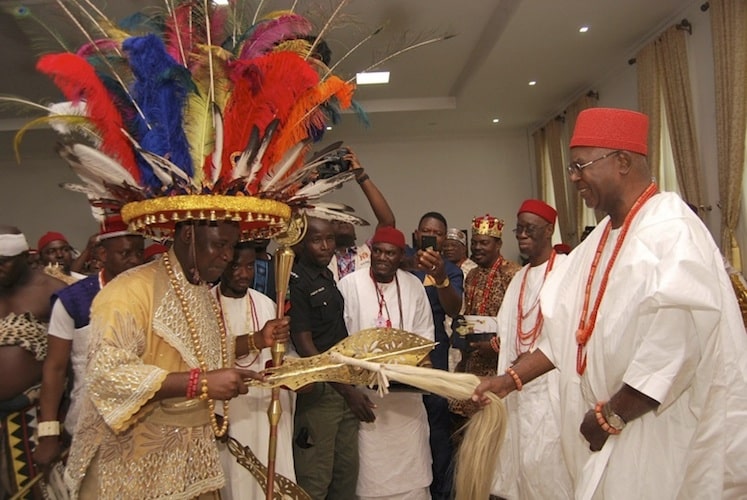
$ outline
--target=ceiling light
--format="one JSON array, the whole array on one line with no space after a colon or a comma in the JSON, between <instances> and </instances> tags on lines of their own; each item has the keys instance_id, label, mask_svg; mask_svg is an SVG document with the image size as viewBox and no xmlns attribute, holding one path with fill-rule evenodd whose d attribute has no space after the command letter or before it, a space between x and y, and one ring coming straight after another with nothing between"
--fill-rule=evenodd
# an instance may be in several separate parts
<instances>
[{"instance_id":1,"label":"ceiling light","mask_svg":"<svg viewBox=\"0 0 747 500\"><path fill-rule=\"evenodd\" d=\"M528 84L530 86L535 86L537 82L533 80L531 81L529 81Z\"/></svg>"},{"instance_id":2,"label":"ceiling light","mask_svg":"<svg viewBox=\"0 0 747 500\"><path fill-rule=\"evenodd\" d=\"M589 31L589 26L582 26L579 28L579 32L581 33L585 33Z\"/></svg>"},{"instance_id":3,"label":"ceiling light","mask_svg":"<svg viewBox=\"0 0 747 500\"><path fill-rule=\"evenodd\" d=\"M498 118L493 118L492 121L492 123L499 123L500 119Z\"/></svg>"},{"instance_id":4,"label":"ceiling light","mask_svg":"<svg viewBox=\"0 0 747 500\"><path fill-rule=\"evenodd\" d=\"M328 131L330 131L334 128L331 126L327 126L326 129Z\"/></svg>"},{"instance_id":5,"label":"ceiling light","mask_svg":"<svg viewBox=\"0 0 747 500\"><path fill-rule=\"evenodd\" d=\"M380 84L384 84L389 83L389 77L390 73L387 71L382 72L372 72L356 73L356 83L359 85Z\"/></svg>"},{"instance_id":6,"label":"ceiling light","mask_svg":"<svg viewBox=\"0 0 747 500\"><path fill-rule=\"evenodd\" d=\"M213 3L217 5L228 5L229 1L230 0L213 0Z\"/></svg>"}]
</instances>

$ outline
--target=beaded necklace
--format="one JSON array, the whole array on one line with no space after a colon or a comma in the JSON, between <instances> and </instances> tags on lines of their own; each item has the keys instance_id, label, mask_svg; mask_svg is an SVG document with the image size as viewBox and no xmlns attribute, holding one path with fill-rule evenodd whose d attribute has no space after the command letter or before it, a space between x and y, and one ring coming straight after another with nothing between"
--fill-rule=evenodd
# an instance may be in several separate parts
<instances>
[{"instance_id":1,"label":"beaded necklace","mask_svg":"<svg viewBox=\"0 0 747 500\"><path fill-rule=\"evenodd\" d=\"M523 306L525 290L529 268L527 268L521 282L517 312L516 345L516 354L520 355L531 350L534 346L541 330L543 323L543 315L541 309L538 311L536 320L534 326L528 331L524 332L522 324L525 316L539 305L539 292L536 301L525 314ZM556 254L555 250L552 250L540 285L540 289L553 266Z\"/></svg>"},{"instance_id":2,"label":"beaded necklace","mask_svg":"<svg viewBox=\"0 0 747 500\"><path fill-rule=\"evenodd\" d=\"M249 307L247 307L245 324L252 323L252 330L246 335L252 335L259 330L258 320L255 303L248 290L245 295L249 304ZM216 287L216 292L218 308L223 319L224 324L228 325L228 322L225 316L223 304L223 297L220 291L220 287ZM247 364L242 364L235 360L234 362L237 367L246 369L252 366L256 361L260 355L260 351L257 351L257 353L251 361ZM235 332L233 337L236 337Z\"/></svg>"},{"instance_id":3,"label":"beaded necklace","mask_svg":"<svg viewBox=\"0 0 747 500\"><path fill-rule=\"evenodd\" d=\"M485 288L483 290L482 300L477 313L479 315L486 315L488 298L492 292L493 283L495 279L499 269L503 262L503 257L499 256L495 263L492 265L487 277ZM471 290L469 300L465 311L471 311L475 303L474 301L477 291L477 287L479 276L479 270L471 281L470 286Z\"/></svg>"},{"instance_id":4,"label":"beaded necklace","mask_svg":"<svg viewBox=\"0 0 747 500\"><path fill-rule=\"evenodd\" d=\"M376 291L379 309L378 310L378 314L376 322L376 327L382 327L391 328L392 326L391 318L383 292L379 286L373 275L373 271L371 269L369 273ZM395 274L394 278L396 285L399 313L399 329L403 329L403 316L401 294L400 286L397 275ZM386 311L387 318L385 322L383 319L383 312Z\"/></svg>"},{"instance_id":5,"label":"beaded necklace","mask_svg":"<svg viewBox=\"0 0 747 500\"><path fill-rule=\"evenodd\" d=\"M601 280L600 286L590 316L587 320L592 284L602 253L610 233L612 224L611 219L605 228L595 253L586 283L583 308L576 333L577 347L576 369L579 376L584 373L587 362L585 347L593 332L595 325L598 311L605 292L609 275L618 255L630 226L634 218L642 207L657 191L656 185L652 182L635 202L626 216L622 225L620 233Z\"/></svg>"},{"instance_id":6,"label":"beaded necklace","mask_svg":"<svg viewBox=\"0 0 747 500\"><path fill-rule=\"evenodd\" d=\"M207 371L207 365L203 356L201 343L192 314L181 286L172 267L168 253L165 253L162 259L168 275L171 284L180 303L181 308L188 326L195 354L199 363L203 377L206 377ZM229 406L228 400L223 402L224 414L222 426L218 426L215 410L215 404L213 399L207 398L206 389L206 379L203 378L203 394L200 399L207 399L208 408L210 413L211 426L216 437L221 437L227 433L229 420L228 418ZM226 342L227 338L226 328L222 314L219 310L216 301L211 301L215 316L219 326L221 342L221 367L225 367L228 357Z\"/></svg>"}]
</instances>

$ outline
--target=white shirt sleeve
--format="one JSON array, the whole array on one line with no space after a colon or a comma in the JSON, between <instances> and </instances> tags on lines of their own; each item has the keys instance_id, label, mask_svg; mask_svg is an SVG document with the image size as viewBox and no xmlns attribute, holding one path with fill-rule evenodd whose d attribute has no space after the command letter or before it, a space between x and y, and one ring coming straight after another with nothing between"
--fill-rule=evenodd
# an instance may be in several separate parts
<instances>
[{"instance_id":1,"label":"white shirt sleeve","mask_svg":"<svg viewBox=\"0 0 747 500\"><path fill-rule=\"evenodd\" d=\"M50 318L48 330L48 334L63 339L72 341L75 328L74 320L69 314L60 300L59 299L54 302Z\"/></svg>"}]
</instances>

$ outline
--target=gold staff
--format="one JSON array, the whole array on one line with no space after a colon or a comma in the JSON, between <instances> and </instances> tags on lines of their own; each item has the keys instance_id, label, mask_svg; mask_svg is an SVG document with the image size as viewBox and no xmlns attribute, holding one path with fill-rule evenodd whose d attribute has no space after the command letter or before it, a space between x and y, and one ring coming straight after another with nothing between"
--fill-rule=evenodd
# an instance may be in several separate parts
<instances>
[{"instance_id":1,"label":"gold staff","mask_svg":"<svg viewBox=\"0 0 747 500\"><path fill-rule=\"evenodd\" d=\"M279 245L275 255L275 277L277 305L277 318L283 318L285 313L284 306L292 267L294 259L294 252L291 247L301 241L305 233L306 227L306 221L305 216L296 216L289 221L288 227L285 232L274 239ZM270 431L268 451L266 499L273 500L274 490L278 424L282 413L280 398L280 387L273 387L272 392L272 399L267 411L270 424ZM285 352L285 343L275 342L271 350L273 366L278 367L282 365Z\"/></svg>"}]
</instances>

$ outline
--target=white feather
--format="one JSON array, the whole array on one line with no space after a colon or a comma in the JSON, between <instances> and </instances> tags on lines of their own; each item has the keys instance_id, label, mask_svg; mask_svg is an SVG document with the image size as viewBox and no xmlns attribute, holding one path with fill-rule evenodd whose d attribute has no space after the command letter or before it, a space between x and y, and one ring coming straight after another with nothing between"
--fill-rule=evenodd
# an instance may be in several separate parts
<instances>
[{"instance_id":1,"label":"white feather","mask_svg":"<svg viewBox=\"0 0 747 500\"><path fill-rule=\"evenodd\" d=\"M313 200L317 199L329 192L339 187L344 183L354 178L355 173L349 170L326 179L321 180L308 184L297 191L295 195L288 201L305 200L303 199Z\"/></svg>"},{"instance_id":2,"label":"white feather","mask_svg":"<svg viewBox=\"0 0 747 500\"><path fill-rule=\"evenodd\" d=\"M295 163L305 146L305 142L300 142L287 151L279 163L274 166L273 173L269 172L261 184L261 191L269 191L273 189L275 184L282 178Z\"/></svg>"},{"instance_id":3,"label":"white feather","mask_svg":"<svg viewBox=\"0 0 747 500\"><path fill-rule=\"evenodd\" d=\"M264 154L266 151L279 122L279 120L275 119L266 127L264 136L254 159L249 169L246 182L247 185L251 184L255 179L262 166L262 161Z\"/></svg>"},{"instance_id":4,"label":"white feather","mask_svg":"<svg viewBox=\"0 0 747 500\"><path fill-rule=\"evenodd\" d=\"M369 224L367 221L355 215L348 212L343 212L329 209L321 206L316 205L301 209L309 216L331 220L347 222L355 225L368 226Z\"/></svg>"},{"instance_id":5,"label":"white feather","mask_svg":"<svg viewBox=\"0 0 747 500\"><path fill-rule=\"evenodd\" d=\"M50 119L49 124L53 130L62 135L69 135L76 131L92 141L93 145L98 148L101 144L101 137L92 129L88 127L80 125L72 125L68 120L62 119ZM87 107L84 101L75 102L67 101L54 103L48 106L50 118L56 115L65 116L76 116L87 117Z\"/></svg>"},{"instance_id":6,"label":"white feather","mask_svg":"<svg viewBox=\"0 0 747 500\"><path fill-rule=\"evenodd\" d=\"M252 161L254 156L257 152L257 149L259 145L259 132L257 127L253 126L248 143L237 160L232 173L232 180L247 176L249 172L248 166L251 159Z\"/></svg>"}]
</instances>

